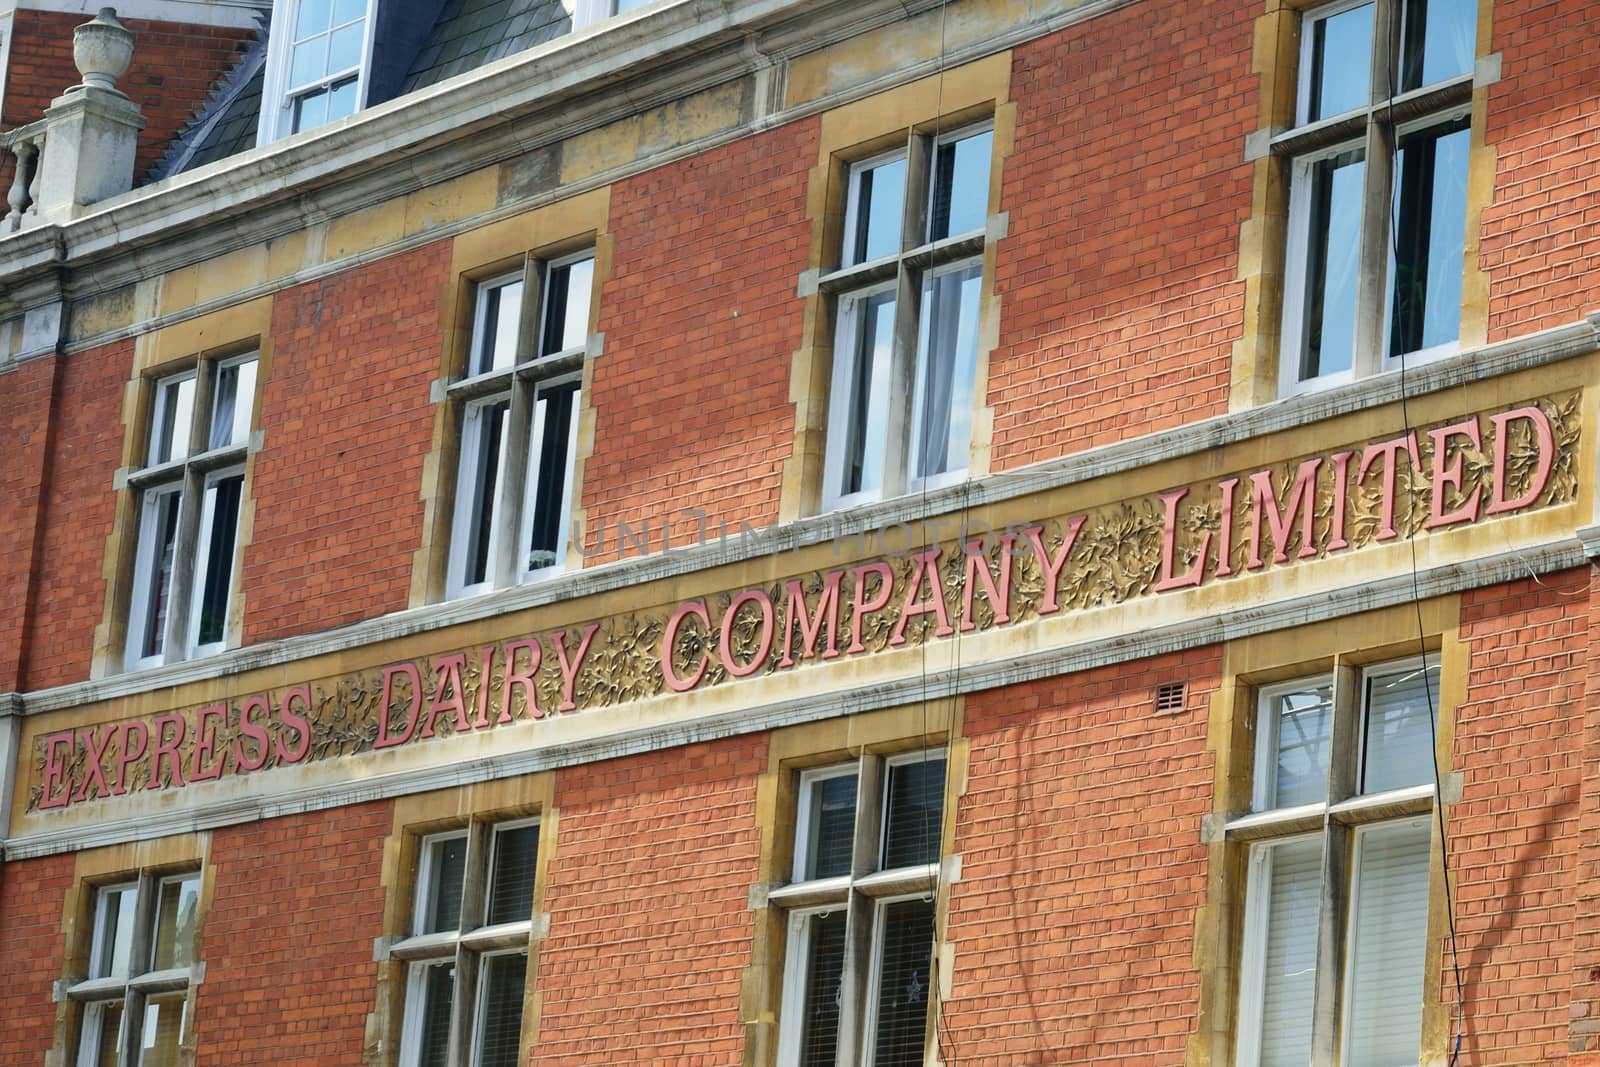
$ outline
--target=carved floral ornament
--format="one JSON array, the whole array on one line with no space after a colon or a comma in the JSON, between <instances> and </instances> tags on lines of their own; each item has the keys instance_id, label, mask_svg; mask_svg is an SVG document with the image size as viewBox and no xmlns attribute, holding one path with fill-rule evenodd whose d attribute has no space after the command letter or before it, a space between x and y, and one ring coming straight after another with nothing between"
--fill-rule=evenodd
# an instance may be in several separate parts
<instances>
[{"instance_id":1,"label":"carved floral ornament","mask_svg":"<svg viewBox=\"0 0 1600 1067\"><path fill-rule=\"evenodd\" d=\"M1503 516L1567 504L1577 498L1581 394L1575 391L1385 439L1065 516L1018 524L896 558L880 558L679 603L675 608L623 614L564 629L386 665L372 670L136 719L34 736L27 811L53 810L137 791L170 788L628 703L954 637L1173 592Z\"/></svg>"}]
</instances>

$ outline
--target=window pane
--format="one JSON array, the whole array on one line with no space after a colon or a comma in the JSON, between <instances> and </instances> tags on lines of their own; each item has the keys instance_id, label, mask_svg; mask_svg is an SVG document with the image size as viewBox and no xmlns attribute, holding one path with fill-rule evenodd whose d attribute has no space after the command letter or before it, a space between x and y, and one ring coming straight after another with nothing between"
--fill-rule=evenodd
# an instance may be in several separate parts
<instances>
[{"instance_id":1,"label":"window pane","mask_svg":"<svg viewBox=\"0 0 1600 1067\"><path fill-rule=\"evenodd\" d=\"M242 473L218 479L207 487L203 505L202 528L206 536L200 550L204 553L199 562L200 582L198 590L195 645L202 646L219 643L226 639L227 617L243 479Z\"/></svg>"},{"instance_id":2,"label":"window pane","mask_svg":"<svg viewBox=\"0 0 1600 1067\"><path fill-rule=\"evenodd\" d=\"M487 957L483 962L483 985L479 1001L478 1067L514 1067L518 1062L520 1034L526 979L527 956L521 952Z\"/></svg>"},{"instance_id":3,"label":"window pane","mask_svg":"<svg viewBox=\"0 0 1600 1067\"><path fill-rule=\"evenodd\" d=\"M593 282L593 258L588 258L550 268L546 281L546 296L539 354L543 356L583 347L587 339Z\"/></svg>"},{"instance_id":4,"label":"window pane","mask_svg":"<svg viewBox=\"0 0 1600 1067\"><path fill-rule=\"evenodd\" d=\"M185 1033L186 1011L186 994L181 992L149 996L146 1004L140 1043L139 1067L176 1067L179 1062L179 1049Z\"/></svg>"},{"instance_id":5,"label":"window pane","mask_svg":"<svg viewBox=\"0 0 1600 1067\"><path fill-rule=\"evenodd\" d=\"M257 364L255 358L241 362L221 365L217 368L208 444L208 448L214 449L247 443L251 422L256 380Z\"/></svg>"},{"instance_id":6,"label":"window pane","mask_svg":"<svg viewBox=\"0 0 1600 1067\"><path fill-rule=\"evenodd\" d=\"M1437 667L1425 672L1420 668L1414 671L1368 679L1361 793L1372 793L1433 782L1433 766L1431 754L1432 734L1429 699L1437 699Z\"/></svg>"},{"instance_id":7,"label":"window pane","mask_svg":"<svg viewBox=\"0 0 1600 1067\"><path fill-rule=\"evenodd\" d=\"M335 84L329 91L327 109L327 122L347 117L353 113L356 107L356 98L357 80L353 77Z\"/></svg>"},{"instance_id":8,"label":"window pane","mask_svg":"<svg viewBox=\"0 0 1600 1067\"><path fill-rule=\"evenodd\" d=\"M422 1003L419 1028L417 1066L422 1067L446 1067L454 990L455 967L453 961L420 965L424 970L422 982Z\"/></svg>"},{"instance_id":9,"label":"window pane","mask_svg":"<svg viewBox=\"0 0 1600 1067\"><path fill-rule=\"evenodd\" d=\"M907 161L902 157L872 166L855 169L852 174L853 218L850 232L846 234L845 265L865 262L898 252L901 246Z\"/></svg>"},{"instance_id":10,"label":"window pane","mask_svg":"<svg viewBox=\"0 0 1600 1067\"><path fill-rule=\"evenodd\" d=\"M1350 934L1350 981L1345 1062L1355 1066L1415 1065L1419 1058L1426 938L1430 825L1426 820L1373 828L1358 835L1353 927Z\"/></svg>"},{"instance_id":11,"label":"window pane","mask_svg":"<svg viewBox=\"0 0 1600 1067\"><path fill-rule=\"evenodd\" d=\"M1310 93L1307 121L1315 121L1367 105L1369 101L1372 46L1373 4L1367 4L1315 21L1312 27Z\"/></svg>"},{"instance_id":12,"label":"window pane","mask_svg":"<svg viewBox=\"0 0 1600 1067\"><path fill-rule=\"evenodd\" d=\"M75 1063L82 1064L86 1062L98 1067L118 1067L118 1043L124 1012L124 1002L119 1000L95 1002L85 1006L84 1025L81 1039L84 1049Z\"/></svg>"},{"instance_id":13,"label":"window pane","mask_svg":"<svg viewBox=\"0 0 1600 1067\"><path fill-rule=\"evenodd\" d=\"M857 774L849 773L809 781L804 802L807 806L807 840L803 843L802 862L798 877L802 880L831 877L850 873L853 846L857 784Z\"/></svg>"},{"instance_id":14,"label":"window pane","mask_svg":"<svg viewBox=\"0 0 1600 1067\"><path fill-rule=\"evenodd\" d=\"M986 131L939 145L935 155L932 205L930 215L930 239L934 240L985 229L987 216L990 161L992 150L992 131Z\"/></svg>"},{"instance_id":15,"label":"window pane","mask_svg":"<svg viewBox=\"0 0 1600 1067\"><path fill-rule=\"evenodd\" d=\"M291 133L312 129L327 122L328 94L326 90L319 90L297 98L294 105L294 116Z\"/></svg>"},{"instance_id":16,"label":"window pane","mask_svg":"<svg viewBox=\"0 0 1600 1067\"><path fill-rule=\"evenodd\" d=\"M942 834L942 806L944 787L945 762L942 756L895 764L889 771L883 868L888 869L935 862L939 859Z\"/></svg>"},{"instance_id":17,"label":"window pane","mask_svg":"<svg viewBox=\"0 0 1600 1067\"><path fill-rule=\"evenodd\" d=\"M1265 943L1262 949L1262 980L1259 1043L1259 1067L1303 1067L1310 1060L1313 1004L1323 839L1317 837L1261 847L1270 849L1260 881L1253 888L1265 897L1249 902L1250 909L1265 908Z\"/></svg>"},{"instance_id":18,"label":"window pane","mask_svg":"<svg viewBox=\"0 0 1600 1067\"><path fill-rule=\"evenodd\" d=\"M327 73L332 73L359 66L365 32L365 23L360 21L336 30L330 35Z\"/></svg>"},{"instance_id":19,"label":"window pane","mask_svg":"<svg viewBox=\"0 0 1600 1067\"><path fill-rule=\"evenodd\" d=\"M330 6L328 0L299 0L296 16L294 36L294 40L303 40L307 37L326 30L330 22Z\"/></svg>"},{"instance_id":20,"label":"window pane","mask_svg":"<svg viewBox=\"0 0 1600 1067\"><path fill-rule=\"evenodd\" d=\"M530 536L525 568L530 571L561 564L563 513L569 487L572 460L571 445L579 398L579 386L576 381L541 389L537 397L529 476Z\"/></svg>"},{"instance_id":21,"label":"window pane","mask_svg":"<svg viewBox=\"0 0 1600 1067\"><path fill-rule=\"evenodd\" d=\"M1290 807L1326 801L1332 717L1331 686L1321 686L1300 691L1278 694L1271 698L1263 712L1269 719L1262 727L1275 732L1275 759L1257 768L1257 775L1269 776L1263 795L1265 809Z\"/></svg>"},{"instance_id":22,"label":"window pane","mask_svg":"<svg viewBox=\"0 0 1600 1067\"><path fill-rule=\"evenodd\" d=\"M1389 355L1415 352L1459 339L1466 203L1467 161L1470 134L1466 119L1448 125L1403 136L1399 146L1399 187L1396 199L1395 245L1391 252Z\"/></svg>"},{"instance_id":23,"label":"window pane","mask_svg":"<svg viewBox=\"0 0 1600 1067\"><path fill-rule=\"evenodd\" d=\"M930 968L934 928L934 914L931 901L913 900L886 904L879 909L882 922L874 1045L874 1067L919 1067L923 1064L929 1004Z\"/></svg>"},{"instance_id":24,"label":"window pane","mask_svg":"<svg viewBox=\"0 0 1600 1067\"><path fill-rule=\"evenodd\" d=\"M615 14L621 14L635 10L644 6L652 0L615 0Z\"/></svg>"},{"instance_id":25,"label":"window pane","mask_svg":"<svg viewBox=\"0 0 1600 1067\"><path fill-rule=\"evenodd\" d=\"M188 966L193 963L193 940L199 888L198 875L177 881L166 882L161 885L158 901L151 970L159 970Z\"/></svg>"},{"instance_id":26,"label":"window pane","mask_svg":"<svg viewBox=\"0 0 1600 1067\"><path fill-rule=\"evenodd\" d=\"M424 903L422 927L417 933L429 933L453 930L459 928L467 843L465 835L430 842L429 898Z\"/></svg>"},{"instance_id":27,"label":"window pane","mask_svg":"<svg viewBox=\"0 0 1600 1067\"><path fill-rule=\"evenodd\" d=\"M1349 370L1352 366L1364 160L1360 149L1312 164L1304 314L1305 330L1300 380Z\"/></svg>"},{"instance_id":28,"label":"window pane","mask_svg":"<svg viewBox=\"0 0 1600 1067\"><path fill-rule=\"evenodd\" d=\"M296 87L306 85L319 79L327 72L326 62L328 42L326 37L318 36L294 47L291 60L290 87Z\"/></svg>"},{"instance_id":29,"label":"window pane","mask_svg":"<svg viewBox=\"0 0 1600 1067\"><path fill-rule=\"evenodd\" d=\"M1404 24L1402 91L1410 90L1468 73L1472 70L1475 52L1477 4L1474 0L1411 0L1405 5Z\"/></svg>"},{"instance_id":30,"label":"window pane","mask_svg":"<svg viewBox=\"0 0 1600 1067\"><path fill-rule=\"evenodd\" d=\"M479 298L481 303L479 325L480 335L476 340L470 373L474 375L512 366L515 360L523 290L523 282L519 279L505 283L481 288Z\"/></svg>"},{"instance_id":31,"label":"window pane","mask_svg":"<svg viewBox=\"0 0 1600 1067\"><path fill-rule=\"evenodd\" d=\"M92 961L91 978L126 977L130 974L131 941L133 932L136 891L134 886L126 886L99 890L97 906L96 958Z\"/></svg>"},{"instance_id":32,"label":"window pane","mask_svg":"<svg viewBox=\"0 0 1600 1067\"><path fill-rule=\"evenodd\" d=\"M847 914L844 909L806 918L805 982L800 1045L799 1067L834 1067L838 1043Z\"/></svg>"},{"instance_id":33,"label":"window pane","mask_svg":"<svg viewBox=\"0 0 1600 1067\"><path fill-rule=\"evenodd\" d=\"M912 458L911 474L915 479L964 470L968 465L977 341L981 264L975 263L963 269L929 278L924 285L919 351L916 454Z\"/></svg>"},{"instance_id":34,"label":"window pane","mask_svg":"<svg viewBox=\"0 0 1600 1067\"><path fill-rule=\"evenodd\" d=\"M170 592L180 493L174 489L151 492L146 501L139 553L140 564L145 567L145 595L142 607L142 624L137 644L139 658L159 656L163 652L168 603Z\"/></svg>"},{"instance_id":35,"label":"window pane","mask_svg":"<svg viewBox=\"0 0 1600 1067\"><path fill-rule=\"evenodd\" d=\"M491 579L501 504L501 486L504 478L505 450L509 418L509 398L469 406L468 412L459 503L465 503L468 508L465 538L462 586L473 586Z\"/></svg>"},{"instance_id":36,"label":"window pane","mask_svg":"<svg viewBox=\"0 0 1600 1067\"><path fill-rule=\"evenodd\" d=\"M892 291L845 299L842 313L853 328L846 357L851 359L846 397L838 398L844 403L847 423L844 433L843 471L839 495L879 491L882 483L889 382L896 301Z\"/></svg>"},{"instance_id":37,"label":"window pane","mask_svg":"<svg viewBox=\"0 0 1600 1067\"><path fill-rule=\"evenodd\" d=\"M538 826L531 825L494 832L494 865L487 922L491 925L528 920L531 916L535 881L535 865L538 842Z\"/></svg>"},{"instance_id":38,"label":"window pane","mask_svg":"<svg viewBox=\"0 0 1600 1067\"><path fill-rule=\"evenodd\" d=\"M365 0L335 0L332 21L332 25L339 26L359 18L364 18L366 8Z\"/></svg>"},{"instance_id":39,"label":"window pane","mask_svg":"<svg viewBox=\"0 0 1600 1067\"><path fill-rule=\"evenodd\" d=\"M158 386L154 413L149 460L151 466L188 457L195 385L195 378L191 375L180 379L163 382Z\"/></svg>"}]
</instances>

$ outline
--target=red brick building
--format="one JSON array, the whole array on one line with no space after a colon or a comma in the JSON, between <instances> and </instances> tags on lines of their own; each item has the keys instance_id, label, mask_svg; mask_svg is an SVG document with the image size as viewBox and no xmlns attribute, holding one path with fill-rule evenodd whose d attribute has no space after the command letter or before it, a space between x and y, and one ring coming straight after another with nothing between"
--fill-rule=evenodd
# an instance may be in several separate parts
<instances>
[{"instance_id":1,"label":"red brick building","mask_svg":"<svg viewBox=\"0 0 1600 1067\"><path fill-rule=\"evenodd\" d=\"M0 51L6 202L0 265L0 1066L252 1063L422 1065L1512 1064L1600 1065L1600 704L1590 691L1600 370L1600 96L1586 35L1600 4L1543 0L1085 0L498 1L277 0L269 11L154 0L78 31L84 15L18 8Z\"/></svg>"}]
</instances>

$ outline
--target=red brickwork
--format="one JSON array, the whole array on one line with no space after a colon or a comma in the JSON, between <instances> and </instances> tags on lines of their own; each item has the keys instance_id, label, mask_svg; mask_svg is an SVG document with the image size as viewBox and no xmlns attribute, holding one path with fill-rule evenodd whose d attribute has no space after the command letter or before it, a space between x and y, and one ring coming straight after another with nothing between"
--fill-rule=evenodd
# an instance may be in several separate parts
<instances>
[{"instance_id":1,"label":"red brickwork","mask_svg":"<svg viewBox=\"0 0 1600 1067\"><path fill-rule=\"evenodd\" d=\"M214 896L203 924L199 957L205 961L205 981L198 987L194 1023L199 1063L293 1063L306 1067L362 1063L365 1020L377 1001L373 941L381 935L386 890L380 882L384 841L392 828L392 805L385 800L214 830L210 860L215 872Z\"/></svg>"},{"instance_id":2,"label":"red brickwork","mask_svg":"<svg viewBox=\"0 0 1600 1067\"><path fill-rule=\"evenodd\" d=\"M434 411L429 384L438 377L441 349L438 309L449 287L450 243L441 242L278 293L272 311L273 362L259 420L265 444L254 471L255 524L252 543L245 549L242 585L245 595L244 640L249 643L320 630L407 607L413 554L420 544L422 464L431 444Z\"/></svg>"},{"instance_id":3,"label":"red brickwork","mask_svg":"<svg viewBox=\"0 0 1600 1067\"><path fill-rule=\"evenodd\" d=\"M51 404L58 359L51 357L31 361L0 377L0 442L0 501L7 502L0 510L0 588L8 592L0 602L0 692L19 690L25 668L24 640L29 605L39 586L34 555L44 531L40 522L50 435Z\"/></svg>"},{"instance_id":4,"label":"red brickwork","mask_svg":"<svg viewBox=\"0 0 1600 1067\"><path fill-rule=\"evenodd\" d=\"M1480 265L1490 276L1489 340L1498 340L1578 320L1600 307L1600 244L1595 238L1600 219L1600 96L1593 74L1592 36L1595 11L1591 5L1547 0L1495 0L1492 49L1502 54L1502 80L1489 88L1485 139L1496 154L1495 202L1483 213Z\"/></svg>"},{"instance_id":5,"label":"red brickwork","mask_svg":"<svg viewBox=\"0 0 1600 1067\"><path fill-rule=\"evenodd\" d=\"M1586 683L1583 709L1579 851L1575 875L1572 985L1570 1011L1569 1047L1575 1054L1570 1067L1600 1067L1600 703L1600 684ZM1589 569L1589 621L1586 660L1589 674L1600 660L1600 597L1596 595L1600 572Z\"/></svg>"},{"instance_id":6,"label":"red brickwork","mask_svg":"<svg viewBox=\"0 0 1600 1067\"><path fill-rule=\"evenodd\" d=\"M129 18L120 20L134 35L134 55L129 70L118 80L118 87L139 105L148 125L139 133L134 173L138 181L163 154L171 140L206 102L216 82L230 70L238 55L256 35L249 31ZM0 126L8 129L40 120L49 103L81 80L72 58L73 30L93 15L18 9L14 20ZM7 157L0 189L10 187L11 161Z\"/></svg>"},{"instance_id":7,"label":"red brickwork","mask_svg":"<svg viewBox=\"0 0 1600 1067\"><path fill-rule=\"evenodd\" d=\"M536 979L543 994L542 1028L530 1064L742 1064L745 1040L739 1013L741 974L750 963L753 928L748 889L758 878L758 839L755 811L756 777L766 769L768 739L762 734L561 770L557 776L558 840L545 897L552 922Z\"/></svg>"},{"instance_id":8,"label":"red brickwork","mask_svg":"<svg viewBox=\"0 0 1600 1067\"><path fill-rule=\"evenodd\" d=\"M1252 26L1259 3L1172 4L1153 20L1148 6L1134 4L1020 47L1015 52L1012 93L1017 105L1015 152L1005 164L1002 201L1011 234L998 244L995 289L1001 303L999 344L990 358L988 401L995 411L993 467L1002 470L1224 413L1227 405L1232 345L1242 335L1244 288L1237 279L1240 224L1251 215L1252 168L1243 158L1244 139L1257 119L1257 81L1250 69Z\"/></svg>"},{"instance_id":9,"label":"red brickwork","mask_svg":"<svg viewBox=\"0 0 1600 1067\"><path fill-rule=\"evenodd\" d=\"M58 421L52 447L50 482L46 494L44 523L36 565L42 580L27 628L28 671L25 688L33 690L88 678L95 631L105 611L106 584L103 575L105 553L115 514L114 472L121 462L124 433L122 410L124 387L132 371L133 342L121 341L68 356L59 378Z\"/></svg>"},{"instance_id":10,"label":"red brickwork","mask_svg":"<svg viewBox=\"0 0 1600 1067\"><path fill-rule=\"evenodd\" d=\"M1587 568L1468 593L1463 599L1462 631L1471 653L1467 700L1456 712L1456 766L1463 770L1463 796L1447 824L1451 864L1457 874L1456 911L1459 954L1466 1001L1465 1067L1563 1059L1567 1052L1577 894L1593 900L1594 890L1577 882L1586 680L1592 670L1588 629L1590 577ZM1453 1003L1453 974L1446 954L1445 999ZM1594 841L1587 842L1592 867Z\"/></svg>"},{"instance_id":11,"label":"red brickwork","mask_svg":"<svg viewBox=\"0 0 1600 1067\"><path fill-rule=\"evenodd\" d=\"M953 983L940 1028L944 1062L993 1065L1053 1063L1177 1063L1198 1024L1200 978L1193 964L1195 912L1206 901L1207 851L1199 833L1203 817L1212 810L1214 759L1206 747L1210 693L1217 688L1221 658L1215 647L970 695L966 702L964 734L972 741L967 791L957 811L956 847L962 858L962 879L950 890L949 933L955 952ZM1153 713L1156 686L1180 679L1190 683L1186 707L1175 716Z\"/></svg>"},{"instance_id":12,"label":"red brickwork","mask_svg":"<svg viewBox=\"0 0 1600 1067\"><path fill-rule=\"evenodd\" d=\"M612 194L613 260L600 309L599 329L605 333L605 353L594 370L595 451L585 466L583 491L589 546L604 538L600 559L617 556L616 523L651 526L651 548L659 548L661 520L670 517L674 545L698 539L699 526L682 512L696 507L707 512L711 537L726 523L731 537L742 519L757 528L777 520L782 463L793 452L794 410L788 396L792 357L801 342L803 302L795 291L809 256L810 225L805 216L807 176L817 157L817 123L807 119L617 183Z\"/></svg>"},{"instance_id":13,"label":"red brickwork","mask_svg":"<svg viewBox=\"0 0 1600 1067\"><path fill-rule=\"evenodd\" d=\"M71 854L38 859L7 861L0 869L0 959L4 973L0 985L0 1067L40 1067L52 1042L55 1017L51 985L62 976L65 943L62 927L62 913L73 879L75 862Z\"/></svg>"}]
</instances>

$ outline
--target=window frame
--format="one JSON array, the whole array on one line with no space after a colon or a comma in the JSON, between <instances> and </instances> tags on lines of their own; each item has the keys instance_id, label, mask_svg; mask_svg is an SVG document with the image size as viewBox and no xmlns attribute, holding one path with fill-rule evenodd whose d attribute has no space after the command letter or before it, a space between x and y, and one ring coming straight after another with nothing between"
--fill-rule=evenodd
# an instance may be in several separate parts
<instances>
[{"instance_id":1,"label":"window frame","mask_svg":"<svg viewBox=\"0 0 1600 1067\"><path fill-rule=\"evenodd\" d=\"M590 267L584 343L541 354L553 290L551 275L581 263L597 264L597 249L592 240L574 250L524 257L520 270L502 270L469 280L472 328L458 362L460 370L445 386L445 399L452 407L456 441L451 514L447 528L449 541L444 560L443 599L454 600L531 582L561 573L567 568L571 514L575 503L579 433L585 393L582 381L596 335L593 329L601 284L597 267ZM540 502L536 496L544 454L545 394L573 387L560 501L556 502L558 527L553 563L532 567L528 550ZM475 475L485 424L475 413L487 405L507 403L502 470L497 474L490 549L483 578L470 582L468 551L482 487ZM521 281L511 365L473 371L488 328L488 294Z\"/></svg>"},{"instance_id":2,"label":"window frame","mask_svg":"<svg viewBox=\"0 0 1600 1067\"><path fill-rule=\"evenodd\" d=\"M173 871L144 870L94 883L90 888L89 916L92 930L87 961L87 976L68 982L64 996L78 1007L72 1047L66 1059L77 1067L95 1067L105 1036L105 1015L111 1004L120 1006L122 1013L116 1038L117 1063L138 1065L144 1050L134 1044L152 997L184 995L179 1037L180 1050L193 1024L190 998L204 968L195 955L203 920L204 873L196 867ZM194 881L195 906L189 964L158 969L154 967L160 932L160 898L166 886ZM105 927L103 908L108 894L130 891L134 894L127 975L94 977L105 961Z\"/></svg>"},{"instance_id":3,"label":"window frame","mask_svg":"<svg viewBox=\"0 0 1600 1067\"><path fill-rule=\"evenodd\" d=\"M925 382L927 363L932 354L932 330L923 331L923 312L932 279L977 264L979 272L978 306L974 309L972 406L975 412L981 401L976 369L982 358L981 332L986 301L984 278L989 249L989 196L998 170L993 115L934 131L924 125L909 128L901 144L878 148L840 163L843 207L837 240L828 251L816 285L832 312L832 362L827 378L829 394L824 432L820 508L824 513L955 484L971 477L973 436L969 429L965 455L948 457L948 469L926 476L915 474L922 435L920 385ZM862 354L859 308L867 298L893 292L894 317L890 327L883 417L867 416L865 431L881 441L881 470L875 472L877 488L846 491L842 488L853 424L846 398ZM942 147L981 135L989 138L983 212L984 226L933 240L933 209L939 193L938 154ZM897 244L893 252L860 262L855 259L854 244L862 207L861 174L903 159L905 166Z\"/></svg>"},{"instance_id":4,"label":"window frame","mask_svg":"<svg viewBox=\"0 0 1600 1067\"><path fill-rule=\"evenodd\" d=\"M262 145L326 126L328 121L300 130L293 130L295 102L312 91L331 88L349 76L348 68L342 68L338 74L326 74L319 80L300 86L290 85L290 77L293 49L293 28L302 0L274 3L268 34L269 41L256 143ZM356 75L356 99L352 114L358 113L365 108L370 82L378 0L364 0L364 24L363 43Z\"/></svg>"},{"instance_id":5,"label":"window frame","mask_svg":"<svg viewBox=\"0 0 1600 1067\"><path fill-rule=\"evenodd\" d=\"M858 1041L853 1050L855 1061L869 1067L875 1058L878 999L885 928L883 910L891 904L908 900L925 901L933 907L937 925L939 890L943 879L945 835L953 816L949 784L950 754L935 747L890 754L864 752L854 759L795 770L796 792L792 852L785 867L792 880L768 891L768 903L781 909L785 950L779 997L777 1063L783 1067L797 1064L805 1032L804 1007L807 981L812 967L807 942L812 920L843 910L846 924L839 1041L841 1051ZM931 863L885 868L890 817L889 792L895 767L936 761L944 765L940 781L940 820L936 831L940 857ZM815 783L854 774L857 783L849 873L801 880L806 870ZM933 1035L932 1007L935 1002L939 947L936 929L929 943L929 1006L924 1028L924 1049ZM862 920L868 924L865 967L859 957ZM866 988L850 990L850 974L865 971ZM857 1018L854 1030L848 1033L843 1023L852 1010ZM872 861L865 864L863 850L870 847ZM851 991L850 1008L843 1000Z\"/></svg>"},{"instance_id":6,"label":"window frame","mask_svg":"<svg viewBox=\"0 0 1600 1067\"><path fill-rule=\"evenodd\" d=\"M1402 353L1389 354L1394 278L1393 252L1399 182L1398 141L1406 133L1467 117L1470 131L1474 68L1407 90L1401 84L1408 0L1336 0L1299 12L1299 43L1293 54L1296 65L1293 127L1273 133L1269 151L1281 164L1287 202L1277 380L1279 398L1331 388L1415 364L1444 358L1460 351L1462 308L1457 309L1456 339ZM1362 151L1364 171L1359 206L1356 291L1352 319L1352 347L1349 369L1303 378L1299 374L1306 342L1307 256L1311 239L1309 167L1351 149ZM1310 120L1315 33L1311 32L1316 23L1369 4L1373 7L1367 101L1343 112ZM1464 232L1460 266L1465 294L1471 234ZM1472 200L1469 194L1463 209L1470 221Z\"/></svg>"},{"instance_id":7,"label":"window frame","mask_svg":"<svg viewBox=\"0 0 1600 1067\"><path fill-rule=\"evenodd\" d=\"M123 585L126 597L118 613L122 628L118 670L132 672L218 654L232 645L239 635L228 620L239 592L243 516L248 504L246 489L263 385L259 350L252 349L223 356L203 356L187 367L146 377L149 397L134 451L144 462L126 474L133 520L132 572ZM217 561L211 559L208 536L215 513L210 490L232 476L241 480L220 640L199 644L200 604L207 576ZM223 445L209 446L216 414L216 385L222 371L254 362L249 400L250 411L242 441L231 436ZM176 496L172 548L159 650L146 655L144 635L151 621L152 594L157 575L158 526L162 498ZM193 380L188 427L173 426L172 452L176 452L179 433L186 435L182 455L155 463L170 387ZM234 423L239 424L236 393Z\"/></svg>"},{"instance_id":8,"label":"window frame","mask_svg":"<svg viewBox=\"0 0 1600 1067\"><path fill-rule=\"evenodd\" d=\"M519 954L531 960L533 943L540 935L535 917L540 883L539 858L545 844L542 815L476 818L464 824L415 835L418 850L417 873L405 919L406 934L391 945L388 953L405 967L397 1059L399 1067L419 1067L429 971L445 965L454 968L446 1061L459 1067L481 1067L484 1015L483 991L488 979L484 961L499 955ZM530 827L538 828L528 919L489 925L500 834ZM460 839L466 840L460 909L454 930L418 932L428 924L425 917L439 884L433 860L435 843Z\"/></svg>"},{"instance_id":9,"label":"window frame","mask_svg":"<svg viewBox=\"0 0 1600 1067\"><path fill-rule=\"evenodd\" d=\"M1290 842L1319 840L1322 850L1313 985L1313 1058L1347 1050L1350 991L1353 987L1353 938L1360 835L1368 829L1427 823L1429 827L1428 911L1432 910L1439 876L1433 853L1438 847L1434 818L1438 784L1432 780L1373 793L1360 791L1367 758L1372 681L1426 669L1436 724L1428 743L1438 744L1441 665L1437 653L1371 662L1336 659L1333 670L1255 687L1250 704L1253 727L1250 810L1230 817L1223 828L1226 842L1243 851L1244 896L1241 902L1236 1011L1233 1030L1234 1061L1242 1067L1258 1064L1268 976L1266 969L1271 903L1264 872L1274 849ZM1275 775L1278 714L1269 730L1261 726L1270 704L1285 693L1305 691L1325 685L1330 688L1329 759L1323 800L1290 807L1264 807L1263 759ZM1437 961L1438 944L1431 936L1425 940L1426 967ZM1425 1018L1420 1039L1427 1040L1425 987L1417 991Z\"/></svg>"}]
</instances>

